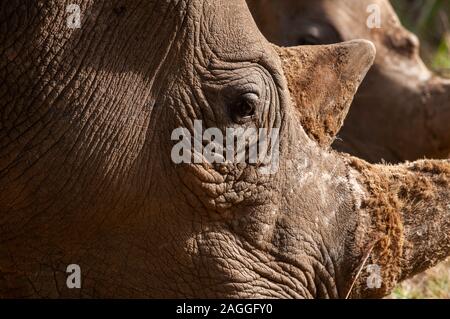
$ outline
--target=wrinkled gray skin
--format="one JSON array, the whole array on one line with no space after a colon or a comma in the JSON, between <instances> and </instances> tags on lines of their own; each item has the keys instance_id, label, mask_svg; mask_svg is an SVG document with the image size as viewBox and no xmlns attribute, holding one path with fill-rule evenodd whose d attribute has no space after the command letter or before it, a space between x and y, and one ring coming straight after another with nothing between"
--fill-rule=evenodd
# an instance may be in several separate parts
<instances>
[{"instance_id":1,"label":"wrinkled gray skin","mask_svg":"<svg viewBox=\"0 0 450 319\"><path fill-rule=\"evenodd\" d=\"M82 30L68 29L65 24L65 4L54 1L12 1L0 3L1 28L0 43L0 230L0 297L243 297L344 298L355 281L350 297L378 297L387 294L396 282L427 268L449 254L448 221L450 163L429 161L397 166L372 166L321 147L306 135L291 102L278 49L270 45L258 31L244 0L178 1L97 1L82 1ZM172 130L180 126L192 129L194 119L202 119L207 127L261 126L280 129L280 170L274 175L261 175L254 165L175 164L170 160ZM291 54L305 55L320 65L323 73L312 76L339 80L327 82L327 93L344 102L342 111L345 115L355 90L374 59L374 48L369 42L359 41L327 47L292 49ZM250 92L258 96L255 116L237 125L228 107ZM365 284L368 274L365 269L355 278L369 247L373 250L368 261L381 265L382 288L370 290ZM82 289L67 289L65 271L68 264L79 264L82 271ZM381 235L384 247L374 246L374 240ZM422 196L419 202L411 196Z\"/></svg>"},{"instance_id":2,"label":"wrinkled gray skin","mask_svg":"<svg viewBox=\"0 0 450 319\"><path fill-rule=\"evenodd\" d=\"M374 64L354 99L344 126L333 147L372 162L379 162L383 160L393 163L424 158L448 158L450 151L450 80L437 77L428 70L419 56L419 42L416 36L404 28L388 0L248 0L252 12L261 31L270 41L279 45L288 46L308 44L328 44L355 39L366 39L372 41L377 49L377 56ZM371 12L367 11L369 5L379 5L381 17L381 28L367 28L367 21Z\"/></svg>"}]
</instances>

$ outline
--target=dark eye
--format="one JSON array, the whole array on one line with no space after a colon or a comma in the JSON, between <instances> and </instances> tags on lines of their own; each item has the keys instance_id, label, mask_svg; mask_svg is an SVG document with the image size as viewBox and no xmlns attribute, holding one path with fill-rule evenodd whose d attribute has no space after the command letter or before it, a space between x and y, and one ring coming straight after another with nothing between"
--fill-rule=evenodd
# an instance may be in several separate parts
<instances>
[{"instance_id":1,"label":"dark eye","mask_svg":"<svg viewBox=\"0 0 450 319\"><path fill-rule=\"evenodd\" d=\"M255 117L256 112L259 101L258 95L251 93L247 93L242 95L231 105L230 109L231 117L234 122L239 124L243 124L251 120Z\"/></svg>"},{"instance_id":2,"label":"dark eye","mask_svg":"<svg viewBox=\"0 0 450 319\"><path fill-rule=\"evenodd\" d=\"M295 39L297 45L322 45L335 43L341 41L339 34L335 28L331 25L327 23L323 22L312 22L304 21L304 24L298 28L299 32L300 32Z\"/></svg>"},{"instance_id":3,"label":"dark eye","mask_svg":"<svg viewBox=\"0 0 450 319\"><path fill-rule=\"evenodd\" d=\"M297 41L297 45L319 45L320 43L319 39L312 35L304 35L306 36L301 36Z\"/></svg>"}]
</instances>

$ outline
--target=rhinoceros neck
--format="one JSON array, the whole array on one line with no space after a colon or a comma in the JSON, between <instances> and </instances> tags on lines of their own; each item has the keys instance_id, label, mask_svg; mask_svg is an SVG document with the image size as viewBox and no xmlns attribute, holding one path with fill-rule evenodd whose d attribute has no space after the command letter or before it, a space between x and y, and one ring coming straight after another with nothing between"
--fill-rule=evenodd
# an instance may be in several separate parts
<instances>
[{"instance_id":1,"label":"rhinoceros neck","mask_svg":"<svg viewBox=\"0 0 450 319\"><path fill-rule=\"evenodd\" d=\"M81 20L79 27L68 19L73 13L61 2L50 1L34 2L22 7L21 1L11 1L6 11L1 12L8 17L1 21L7 31L0 45L2 77L0 88L3 97L0 102L0 182L3 190L19 189L34 194L38 189L49 188L45 193L53 194L62 188L87 188L81 185L83 180L89 185L87 176L124 177L116 172L121 171L126 175L132 174L133 168L142 156L148 152L158 126L158 116L155 107L163 104L161 92L170 85L177 55L181 49L179 43L185 36L186 29L181 27L186 13L186 1L146 1L144 5L136 2L102 1L84 1L79 10ZM78 175L77 187L68 181L75 171ZM13 200L9 197L3 203Z\"/></svg>"},{"instance_id":2,"label":"rhinoceros neck","mask_svg":"<svg viewBox=\"0 0 450 319\"><path fill-rule=\"evenodd\" d=\"M23 1L11 1L2 8L0 22L7 32L0 35L1 100L0 105L0 209L1 241L10 243L0 254L1 272L14 268L14 261L9 260L9 248L16 246L18 260L29 257L37 263L44 257L37 252L55 250L65 255L65 247L87 239L88 230L118 217L117 212L137 212L143 204L137 194L154 194L154 165L162 151L160 146L170 139L170 133L157 140L154 133L160 130L155 108L161 113L161 91L169 85L177 57L186 31L182 26L186 11L186 1L83 1L79 9L81 17L80 28L67 18L73 13L60 1L32 1L23 6ZM38 231L38 225L46 225L47 231ZM78 227L85 235L75 235Z\"/></svg>"},{"instance_id":3,"label":"rhinoceros neck","mask_svg":"<svg viewBox=\"0 0 450 319\"><path fill-rule=\"evenodd\" d=\"M139 97L144 100L152 91L165 61L172 58L174 44L184 36L180 31L182 22L187 12L185 1L147 1L144 6L132 2L106 1L84 1L83 5L72 8L64 3L48 2L34 2L22 8L19 1L12 1L11 11L1 11L8 17L2 20L7 31L1 42L0 52L8 74L2 87L6 90L6 98L2 99L1 111L4 118L8 118L8 123L19 129L29 127L22 122L36 120L51 112L53 116L62 116L69 117L81 112L86 105L95 105L102 98L116 96L116 105L123 90L129 91L128 95L134 93L139 88L142 92Z\"/></svg>"}]
</instances>

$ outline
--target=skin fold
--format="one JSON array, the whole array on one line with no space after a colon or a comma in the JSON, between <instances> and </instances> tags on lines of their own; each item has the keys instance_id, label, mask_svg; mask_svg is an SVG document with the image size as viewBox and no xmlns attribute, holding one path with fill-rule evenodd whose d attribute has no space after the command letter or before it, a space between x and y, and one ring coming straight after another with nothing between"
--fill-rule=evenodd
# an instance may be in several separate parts
<instances>
[{"instance_id":1,"label":"skin fold","mask_svg":"<svg viewBox=\"0 0 450 319\"><path fill-rule=\"evenodd\" d=\"M375 163L383 160L392 163L428 158L448 158L450 151L450 80L441 78L433 74L424 64L419 55L419 42L416 36L405 29L388 0L321 0L317 1L301 0L247 0L249 6L260 29L269 41L284 46L329 44L356 39L367 39L375 44L377 51L375 62L355 97L344 126L333 146L337 150L346 152ZM368 11L369 6L377 5L380 13L380 28L368 28L367 21L372 22L371 15L374 11ZM315 127L304 127L310 136L317 139L318 132ZM306 113L304 122L310 122L307 107L299 102L300 111ZM300 89L302 84L297 83Z\"/></svg>"},{"instance_id":2,"label":"skin fold","mask_svg":"<svg viewBox=\"0 0 450 319\"><path fill-rule=\"evenodd\" d=\"M66 3L52 1L10 1L0 6L0 57L0 297L80 298L99 297L251 298L367 298L386 296L396 283L437 263L450 254L449 193L450 162L429 160L393 166L373 164L330 150L327 145L340 127L357 88L375 58L375 49L369 41L354 41L330 46L281 48L271 45L260 33L244 0L178 1L85 1L81 1L82 23L80 30L66 27ZM256 164L227 162L223 164L176 164L171 160L172 130L181 127L193 132L194 120L203 120L204 127L262 127L279 130L279 169L271 175L262 174ZM325 138L320 143L306 134L289 81L296 73L285 73L294 62L307 70L317 65L317 72L306 75L316 84L305 88L304 97L312 113L319 104L333 99L338 102L319 116L328 127L319 128ZM67 289L67 265L79 264L83 281L80 289ZM252 93L256 114L246 119L233 112ZM371 275L369 265L379 265L380 286L366 285Z\"/></svg>"}]
</instances>

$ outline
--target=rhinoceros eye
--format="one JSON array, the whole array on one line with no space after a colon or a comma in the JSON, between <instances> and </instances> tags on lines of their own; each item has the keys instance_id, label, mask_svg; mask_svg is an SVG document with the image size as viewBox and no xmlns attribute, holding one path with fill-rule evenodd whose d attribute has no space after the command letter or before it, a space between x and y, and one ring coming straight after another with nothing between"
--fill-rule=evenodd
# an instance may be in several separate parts
<instances>
[{"instance_id":1,"label":"rhinoceros eye","mask_svg":"<svg viewBox=\"0 0 450 319\"><path fill-rule=\"evenodd\" d=\"M319 39L312 35L306 35L299 37L299 39L297 41L297 45L316 45L320 44L320 43Z\"/></svg>"},{"instance_id":2,"label":"rhinoceros eye","mask_svg":"<svg viewBox=\"0 0 450 319\"><path fill-rule=\"evenodd\" d=\"M247 93L238 97L235 102L231 104L230 109L230 114L233 121L238 124L244 124L252 120L255 116L257 111L258 105L260 101L259 96L253 93Z\"/></svg>"},{"instance_id":3,"label":"rhinoceros eye","mask_svg":"<svg viewBox=\"0 0 450 319\"><path fill-rule=\"evenodd\" d=\"M331 26L325 23L310 23L299 29L301 30L296 40L296 45L314 45L329 44L339 42L340 38L336 30Z\"/></svg>"}]
</instances>

